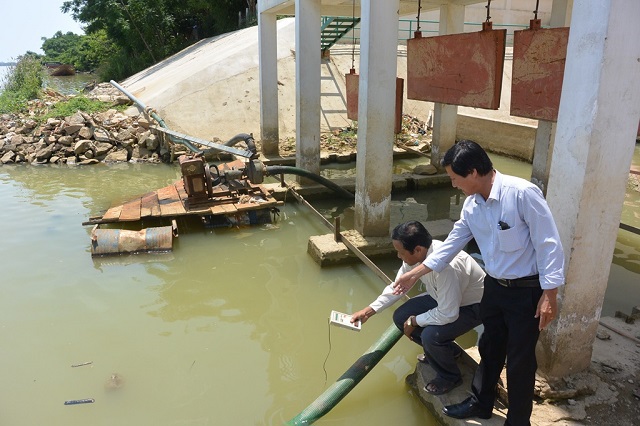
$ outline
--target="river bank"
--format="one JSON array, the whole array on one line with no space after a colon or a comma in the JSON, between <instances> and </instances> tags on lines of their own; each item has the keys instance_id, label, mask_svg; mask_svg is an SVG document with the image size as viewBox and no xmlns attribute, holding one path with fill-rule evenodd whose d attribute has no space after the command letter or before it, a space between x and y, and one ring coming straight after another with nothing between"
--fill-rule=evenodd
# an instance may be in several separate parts
<instances>
[{"instance_id":1,"label":"river bank","mask_svg":"<svg viewBox=\"0 0 640 426\"><path fill-rule=\"evenodd\" d=\"M167 162L188 151L184 146L169 143L163 135L152 131L149 120L144 114L130 115L113 108L99 113L90 114L80 111L71 116L50 118L43 122L36 121L33 116L41 116L56 102L67 100L68 96L46 89L44 98L29 102L29 112L22 114L5 114L0 117L0 164L11 164L15 163L85 165L99 163L134 162ZM340 162L351 161L355 158L357 139L357 128L345 128L321 135L322 152ZM430 147L430 132L426 123L405 114L403 118L403 131L397 137L395 144L428 153ZM87 98L98 100L114 106L131 103L128 98L108 83L101 83L86 94ZM280 146L281 157L295 157L295 140L289 138L282 141ZM223 142L214 137L213 142Z\"/></svg>"},{"instance_id":2,"label":"river bank","mask_svg":"<svg viewBox=\"0 0 640 426\"><path fill-rule=\"evenodd\" d=\"M43 122L36 121L33 117L43 116L53 104L69 99L67 96L52 90L45 90L43 98L31 101L27 104L30 112L22 114L3 114L0 118L0 164L22 163L45 164L94 164L100 162L159 162L162 157L168 154L167 147L162 147L159 140L149 129L149 121L142 115L132 117L113 109L98 113L90 114L80 111L69 117L50 118ZM127 98L111 90L108 85L101 84L88 93L87 97L110 103L114 106L129 102Z\"/></svg>"}]
</instances>

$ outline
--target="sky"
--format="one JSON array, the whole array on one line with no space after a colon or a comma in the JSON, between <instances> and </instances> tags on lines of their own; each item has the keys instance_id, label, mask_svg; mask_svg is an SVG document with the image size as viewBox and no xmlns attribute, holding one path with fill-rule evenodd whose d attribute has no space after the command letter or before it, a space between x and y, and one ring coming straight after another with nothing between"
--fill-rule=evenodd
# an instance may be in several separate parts
<instances>
[{"instance_id":1,"label":"sky","mask_svg":"<svg viewBox=\"0 0 640 426\"><path fill-rule=\"evenodd\" d=\"M64 14L59 10L65 0L0 0L0 8L3 18L0 24L0 62L10 62L28 51L44 54L40 48L42 44L41 37L52 38L57 31L70 32L77 34L84 34L79 23L73 20L70 14Z\"/></svg>"}]
</instances>

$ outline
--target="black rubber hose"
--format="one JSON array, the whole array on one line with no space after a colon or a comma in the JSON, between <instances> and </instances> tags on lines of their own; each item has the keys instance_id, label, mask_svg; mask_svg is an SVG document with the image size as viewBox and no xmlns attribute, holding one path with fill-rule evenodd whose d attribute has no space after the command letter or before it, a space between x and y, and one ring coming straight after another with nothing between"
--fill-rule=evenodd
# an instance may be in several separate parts
<instances>
[{"instance_id":1,"label":"black rubber hose","mask_svg":"<svg viewBox=\"0 0 640 426\"><path fill-rule=\"evenodd\" d=\"M332 190L338 194L343 198L352 200L355 195L331 181L321 176L300 168L289 166L266 166L267 175L292 174L308 178Z\"/></svg>"},{"instance_id":2,"label":"black rubber hose","mask_svg":"<svg viewBox=\"0 0 640 426\"><path fill-rule=\"evenodd\" d=\"M255 141L252 135L244 133L241 133L236 135L226 142L224 144L225 146L232 147L238 143L243 141L247 144L247 149L255 155L256 157L257 153L257 148L255 144Z\"/></svg>"},{"instance_id":3,"label":"black rubber hose","mask_svg":"<svg viewBox=\"0 0 640 426\"><path fill-rule=\"evenodd\" d=\"M306 408L285 424L291 426L310 425L325 415L333 408L365 377L401 338L404 334L393 323L376 342L330 387Z\"/></svg>"}]
</instances>

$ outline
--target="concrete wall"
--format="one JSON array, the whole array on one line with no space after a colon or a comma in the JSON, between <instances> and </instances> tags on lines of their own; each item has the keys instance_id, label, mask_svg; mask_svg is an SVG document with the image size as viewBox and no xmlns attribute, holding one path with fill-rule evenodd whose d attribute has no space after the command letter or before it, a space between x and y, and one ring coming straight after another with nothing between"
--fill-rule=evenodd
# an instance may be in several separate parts
<instances>
[{"instance_id":1,"label":"concrete wall","mask_svg":"<svg viewBox=\"0 0 640 426\"><path fill-rule=\"evenodd\" d=\"M532 162L536 130L535 126L459 114L457 122L457 139L472 139L489 151L514 157L525 161Z\"/></svg>"}]
</instances>

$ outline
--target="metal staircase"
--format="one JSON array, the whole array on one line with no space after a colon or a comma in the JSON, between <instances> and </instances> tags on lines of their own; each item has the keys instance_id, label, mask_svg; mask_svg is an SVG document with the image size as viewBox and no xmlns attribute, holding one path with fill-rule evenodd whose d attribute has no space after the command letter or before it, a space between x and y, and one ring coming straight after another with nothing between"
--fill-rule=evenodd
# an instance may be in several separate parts
<instances>
[{"instance_id":1,"label":"metal staircase","mask_svg":"<svg viewBox=\"0 0 640 426\"><path fill-rule=\"evenodd\" d=\"M358 17L322 17L321 34L321 50L323 54L327 51L339 40L359 23L361 19Z\"/></svg>"}]
</instances>

